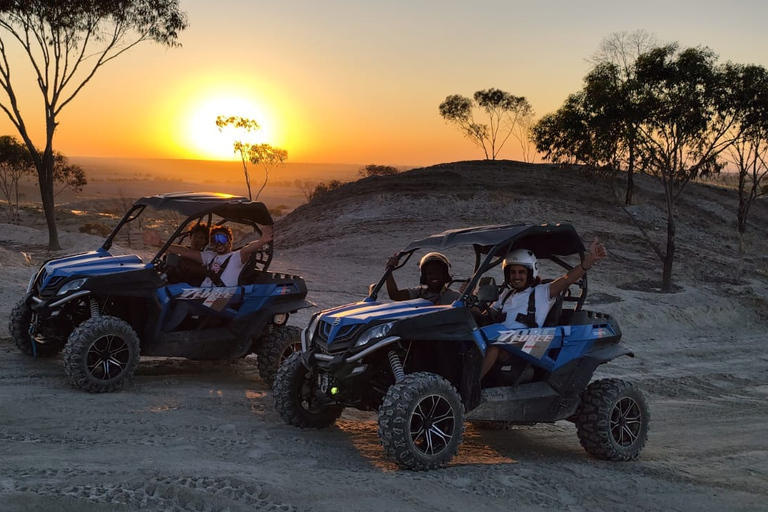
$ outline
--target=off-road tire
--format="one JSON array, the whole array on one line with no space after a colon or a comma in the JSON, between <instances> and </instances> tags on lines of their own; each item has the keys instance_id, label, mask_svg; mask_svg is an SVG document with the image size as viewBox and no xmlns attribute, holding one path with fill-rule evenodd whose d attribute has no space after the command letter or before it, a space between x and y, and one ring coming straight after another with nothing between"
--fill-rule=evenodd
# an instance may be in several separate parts
<instances>
[{"instance_id":1,"label":"off-road tire","mask_svg":"<svg viewBox=\"0 0 768 512\"><path fill-rule=\"evenodd\" d=\"M65 344L66 340L52 340L45 343L41 343L33 339L29 332L32 316L32 310L24 298L14 308L11 313L8 326L10 334L17 348L23 353L27 355L43 358L48 358L53 357L61 351Z\"/></svg>"},{"instance_id":2,"label":"off-road tire","mask_svg":"<svg viewBox=\"0 0 768 512\"><path fill-rule=\"evenodd\" d=\"M599 458L614 461L626 461L634 459L639 455L647 440L650 417L648 405L643 395L632 383L617 379L605 379L592 382L582 394L582 403L575 415L575 422L580 443L589 454Z\"/></svg>"},{"instance_id":3,"label":"off-road tire","mask_svg":"<svg viewBox=\"0 0 768 512\"><path fill-rule=\"evenodd\" d=\"M269 387L273 386L277 372L283 362L293 353L301 350L301 329L294 326L276 326L267 334L258 341L258 345L256 349L257 359L257 365L260 377Z\"/></svg>"},{"instance_id":4,"label":"off-road tire","mask_svg":"<svg viewBox=\"0 0 768 512\"><path fill-rule=\"evenodd\" d=\"M438 375L425 372L407 374L404 379L390 387L385 396L379 410L378 423L378 434L385 453L403 469L416 470L428 470L445 466L456 454L461 443L464 431L464 408L458 393L449 381Z\"/></svg>"},{"instance_id":5,"label":"off-road tire","mask_svg":"<svg viewBox=\"0 0 768 512\"><path fill-rule=\"evenodd\" d=\"M129 324L118 318L110 316L100 316L88 319L77 327L69 337L64 350L64 364L66 372L75 386L88 392L97 393L111 392L118 389L131 379L138 365L140 356L140 343L137 334Z\"/></svg>"},{"instance_id":6,"label":"off-road tire","mask_svg":"<svg viewBox=\"0 0 768 512\"><path fill-rule=\"evenodd\" d=\"M333 424L340 416L343 410L343 406L330 406L317 403L314 397L314 374L305 367L301 360L301 353L295 352L288 357L280 367L275 380L273 390L276 409L286 423L301 428L324 428Z\"/></svg>"}]
</instances>

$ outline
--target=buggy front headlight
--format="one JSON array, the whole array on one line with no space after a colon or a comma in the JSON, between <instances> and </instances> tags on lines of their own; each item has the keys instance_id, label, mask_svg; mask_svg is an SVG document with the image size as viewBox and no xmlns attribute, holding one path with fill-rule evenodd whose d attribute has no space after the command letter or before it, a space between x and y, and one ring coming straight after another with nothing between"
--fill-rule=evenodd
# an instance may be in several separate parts
<instances>
[{"instance_id":1,"label":"buggy front headlight","mask_svg":"<svg viewBox=\"0 0 768 512\"><path fill-rule=\"evenodd\" d=\"M56 296L63 295L71 291L74 291L79 289L84 285L88 278L81 278L70 281L62 286L58 291Z\"/></svg>"},{"instance_id":2,"label":"buggy front headlight","mask_svg":"<svg viewBox=\"0 0 768 512\"><path fill-rule=\"evenodd\" d=\"M389 332L395 323L395 321L377 325L370 328L363 333L360 337L355 344L355 347L360 347L365 345L374 339L381 338L385 337Z\"/></svg>"},{"instance_id":3,"label":"buggy front headlight","mask_svg":"<svg viewBox=\"0 0 768 512\"><path fill-rule=\"evenodd\" d=\"M307 347L311 345L314 337L316 327L318 322L319 314L315 314L311 319L305 331L305 338L307 343Z\"/></svg>"},{"instance_id":4,"label":"buggy front headlight","mask_svg":"<svg viewBox=\"0 0 768 512\"><path fill-rule=\"evenodd\" d=\"M38 275L39 274L35 274L29 280L26 292L28 294L32 291L35 281Z\"/></svg>"}]
</instances>

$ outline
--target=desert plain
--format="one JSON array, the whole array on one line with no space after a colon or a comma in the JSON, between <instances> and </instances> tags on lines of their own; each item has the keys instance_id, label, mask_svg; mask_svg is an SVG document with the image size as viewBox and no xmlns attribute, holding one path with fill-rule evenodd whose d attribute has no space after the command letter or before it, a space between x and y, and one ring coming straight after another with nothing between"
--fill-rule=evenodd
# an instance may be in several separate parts
<instances>
[{"instance_id":1,"label":"desert plain","mask_svg":"<svg viewBox=\"0 0 768 512\"><path fill-rule=\"evenodd\" d=\"M133 382L121 392L94 396L71 387L60 359L34 359L20 353L9 338L6 319L41 262L51 257L98 248L103 237L79 231L86 223L114 224L121 208L140 195L186 190L234 191L236 184L128 179L116 184L96 181L80 193L64 195L58 204L62 251L50 254L42 217L31 207L25 210L21 225L0 224L0 461L0 511L331 511L616 511L768 511L768 203L758 199L751 212L741 278L737 280L736 191L709 184L691 183L676 206L677 242L673 293L660 293L661 264L637 226L662 246L666 236L666 214L659 184L651 177L638 176L635 203L622 209L607 185L587 181L572 169L501 161L452 163L354 182L309 204L290 183L267 188L263 199L268 206L286 205L287 214L277 218L273 270L302 275L308 282L309 298L320 309L360 300L383 272L386 258L411 240L448 229L485 224L559 222L573 223L586 242L599 236L610 256L589 274L590 291L586 307L616 316L623 331L623 342L636 353L600 367L596 376L633 380L646 395L651 409L650 437L638 460L618 464L592 458L581 448L572 423L528 425L492 431L468 423L459 455L444 469L427 472L401 471L385 457L378 440L375 413L347 410L335 426L324 430L300 430L284 424L274 409L272 391L258 377L254 356L232 361L193 361L171 358L143 358ZM472 262L451 254L454 275L468 277ZM418 279L414 262L398 278L403 286ZM296 313L289 322L303 328L313 309ZM120 251L152 256L145 248L118 247Z\"/></svg>"}]
</instances>

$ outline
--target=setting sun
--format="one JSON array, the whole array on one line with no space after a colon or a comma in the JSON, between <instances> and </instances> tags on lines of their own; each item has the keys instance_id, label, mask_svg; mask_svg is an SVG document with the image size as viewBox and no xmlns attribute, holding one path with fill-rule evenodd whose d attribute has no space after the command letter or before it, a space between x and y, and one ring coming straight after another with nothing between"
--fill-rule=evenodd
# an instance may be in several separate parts
<instances>
[{"instance_id":1,"label":"setting sun","mask_svg":"<svg viewBox=\"0 0 768 512\"><path fill-rule=\"evenodd\" d=\"M189 96L178 108L184 113L178 117L177 143L191 158L217 160L236 160L240 157L234 153L233 144L236 140L252 143L267 143L280 146L280 142L275 139L277 132L274 120L275 116L259 103L256 99L241 91L234 91L221 89L216 91L197 92ZM257 121L260 127L258 130L249 132L232 128L219 129L216 125L217 116L238 116Z\"/></svg>"}]
</instances>

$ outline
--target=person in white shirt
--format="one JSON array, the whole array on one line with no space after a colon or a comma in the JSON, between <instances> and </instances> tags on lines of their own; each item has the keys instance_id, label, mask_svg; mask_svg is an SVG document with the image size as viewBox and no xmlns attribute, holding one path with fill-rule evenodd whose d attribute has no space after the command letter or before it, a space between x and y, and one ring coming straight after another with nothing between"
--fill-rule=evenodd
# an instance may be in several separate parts
<instances>
[{"instance_id":1,"label":"person in white shirt","mask_svg":"<svg viewBox=\"0 0 768 512\"><path fill-rule=\"evenodd\" d=\"M232 251L233 237L232 232L228 227L219 225L211 228L210 233L210 244L214 249L201 251L175 244L169 245L168 252L172 253L201 264L207 269L207 274L201 285L202 287L221 286L237 286L237 282L240 272L249 259L251 255L273 240L273 226L260 226L262 233L260 238L248 244L236 251ZM156 246L162 244L159 234L154 231L145 231L144 236L145 243Z\"/></svg>"},{"instance_id":2,"label":"person in white shirt","mask_svg":"<svg viewBox=\"0 0 768 512\"><path fill-rule=\"evenodd\" d=\"M502 324L511 329L519 329L541 327L557 297L561 293L569 286L577 281L598 261L606 257L607 252L602 243L595 237L589 251L581 263L562 276L548 283L542 284L538 272L538 262L533 252L526 249L517 249L510 252L503 262L505 282L510 288L490 307L507 315ZM481 372L482 379L497 361L503 362L509 359L509 354L495 345L488 345ZM533 302L530 298L533 293Z\"/></svg>"}]
</instances>

